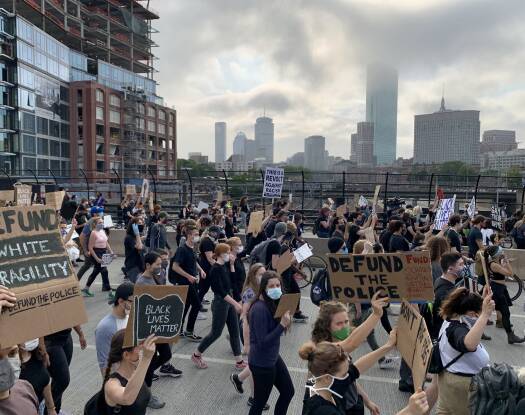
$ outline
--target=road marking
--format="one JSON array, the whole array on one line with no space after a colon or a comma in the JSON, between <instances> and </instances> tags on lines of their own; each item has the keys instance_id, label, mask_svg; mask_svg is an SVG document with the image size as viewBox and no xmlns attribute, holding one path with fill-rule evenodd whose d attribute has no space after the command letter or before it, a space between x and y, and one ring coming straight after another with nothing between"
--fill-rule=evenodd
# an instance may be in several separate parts
<instances>
[{"instance_id":1,"label":"road marking","mask_svg":"<svg viewBox=\"0 0 525 415\"><path fill-rule=\"evenodd\" d=\"M372 376L363 375L358 378L361 380L374 382L381 383L394 384L398 384L398 380L394 379L383 378ZM206 357L206 361L223 365L234 366L234 360L223 359L219 358ZM292 367L288 366L288 370L292 372L306 375L308 372L306 368ZM173 353L172 356L173 358L185 360L191 360L191 354L185 354ZM88 344L86 348L89 350L96 350L95 345ZM74 342L73 346L80 349L80 344Z\"/></svg>"}]
</instances>

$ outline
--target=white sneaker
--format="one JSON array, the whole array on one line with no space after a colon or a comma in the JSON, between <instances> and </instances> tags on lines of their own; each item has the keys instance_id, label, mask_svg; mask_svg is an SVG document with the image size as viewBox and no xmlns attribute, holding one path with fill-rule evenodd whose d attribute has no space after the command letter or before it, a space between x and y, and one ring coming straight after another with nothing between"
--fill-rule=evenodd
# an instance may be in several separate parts
<instances>
[{"instance_id":1,"label":"white sneaker","mask_svg":"<svg viewBox=\"0 0 525 415\"><path fill-rule=\"evenodd\" d=\"M378 364L380 369L385 370L383 369L388 369L393 368L399 357L393 356L395 357L388 357L386 356L383 361L379 361Z\"/></svg>"},{"instance_id":2,"label":"white sneaker","mask_svg":"<svg viewBox=\"0 0 525 415\"><path fill-rule=\"evenodd\" d=\"M199 312L197 318L197 320L207 320L207 316L203 313Z\"/></svg>"}]
</instances>

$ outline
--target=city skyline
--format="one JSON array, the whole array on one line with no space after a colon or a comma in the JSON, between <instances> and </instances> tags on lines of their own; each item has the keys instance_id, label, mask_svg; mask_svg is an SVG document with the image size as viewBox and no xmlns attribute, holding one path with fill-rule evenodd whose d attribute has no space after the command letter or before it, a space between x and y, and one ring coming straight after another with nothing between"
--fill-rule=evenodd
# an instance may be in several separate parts
<instances>
[{"instance_id":1,"label":"city skyline","mask_svg":"<svg viewBox=\"0 0 525 415\"><path fill-rule=\"evenodd\" d=\"M480 110L481 130L498 129L515 130L519 141L525 134L525 120L519 111L525 103L525 86L521 69L525 61L525 51L519 46L525 35L521 22L525 16L525 10L517 0L505 1L505 8L496 2L467 0L459 3L450 1L383 1L380 8L376 0L350 2L341 0L295 2L285 9L276 3L261 4L238 1L191 1L163 2L155 0L151 3L164 17L158 21L160 33L154 38L165 47L159 49L159 74L154 77L161 83L166 102L176 107L180 115L178 126L180 155L185 158L190 151L209 153L213 137L213 122L222 119L228 121L230 132L229 143L237 131L250 132L256 118L265 114L275 121L275 160L280 161L302 148L304 138L315 133L325 136L329 153L348 158L349 137L359 121L365 120L366 65L379 59L397 68L399 75L398 118L398 156L411 157L413 150L413 115L434 111L439 104L443 86L449 107ZM206 31L195 30L206 21Z\"/></svg>"}]
</instances>

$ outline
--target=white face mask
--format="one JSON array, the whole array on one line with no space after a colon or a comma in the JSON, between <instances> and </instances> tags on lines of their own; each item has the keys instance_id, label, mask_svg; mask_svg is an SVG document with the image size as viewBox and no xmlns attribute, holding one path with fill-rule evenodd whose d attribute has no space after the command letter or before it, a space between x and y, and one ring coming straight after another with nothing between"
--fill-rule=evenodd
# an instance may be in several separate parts
<instances>
[{"instance_id":1,"label":"white face mask","mask_svg":"<svg viewBox=\"0 0 525 415\"><path fill-rule=\"evenodd\" d=\"M244 247L242 245L236 248L236 251L239 255L242 251L243 253Z\"/></svg>"},{"instance_id":2,"label":"white face mask","mask_svg":"<svg viewBox=\"0 0 525 415\"><path fill-rule=\"evenodd\" d=\"M198 243L200 240L200 236L194 236L193 239L193 243Z\"/></svg>"},{"instance_id":3,"label":"white face mask","mask_svg":"<svg viewBox=\"0 0 525 415\"><path fill-rule=\"evenodd\" d=\"M331 394L336 396L342 399L343 397L342 395L332 390L331 388L336 380L339 381L343 381L347 379L349 375L347 372L346 375L342 377L338 377L328 374L323 375L309 379L311 382L315 382L316 380L321 378L325 376L330 376L332 379L331 384L325 387L316 388L313 386L307 385L307 389L308 388L312 391L317 394L318 392L319 391L326 390L330 392Z\"/></svg>"},{"instance_id":4,"label":"white face mask","mask_svg":"<svg viewBox=\"0 0 525 415\"><path fill-rule=\"evenodd\" d=\"M229 254L222 254L221 256L222 260L226 263L227 262L229 262L230 258Z\"/></svg>"}]
</instances>

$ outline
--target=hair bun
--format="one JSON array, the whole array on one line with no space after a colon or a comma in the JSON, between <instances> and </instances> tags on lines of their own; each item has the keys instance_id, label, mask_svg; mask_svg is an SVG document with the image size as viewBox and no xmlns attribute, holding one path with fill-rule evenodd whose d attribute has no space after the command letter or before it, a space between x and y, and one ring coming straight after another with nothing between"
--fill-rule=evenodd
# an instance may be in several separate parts
<instances>
[{"instance_id":1,"label":"hair bun","mask_svg":"<svg viewBox=\"0 0 525 415\"><path fill-rule=\"evenodd\" d=\"M312 341L308 341L301 346L298 353L302 360L311 361L313 358L316 350L316 346Z\"/></svg>"}]
</instances>

